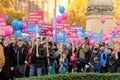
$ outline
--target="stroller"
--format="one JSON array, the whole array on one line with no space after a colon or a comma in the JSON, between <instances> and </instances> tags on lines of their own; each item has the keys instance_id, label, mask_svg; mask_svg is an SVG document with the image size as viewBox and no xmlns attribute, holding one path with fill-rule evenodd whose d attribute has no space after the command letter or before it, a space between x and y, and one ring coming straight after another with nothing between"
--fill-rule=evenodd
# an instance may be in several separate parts
<instances>
[{"instance_id":1,"label":"stroller","mask_svg":"<svg viewBox=\"0 0 120 80\"><path fill-rule=\"evenodd\" d=\"M91 72L92 70L92 66L87 63L85 59L80 58L80 60L79 58L76 64L77 66L77 72Z\"/></svg>"}]
</instances>

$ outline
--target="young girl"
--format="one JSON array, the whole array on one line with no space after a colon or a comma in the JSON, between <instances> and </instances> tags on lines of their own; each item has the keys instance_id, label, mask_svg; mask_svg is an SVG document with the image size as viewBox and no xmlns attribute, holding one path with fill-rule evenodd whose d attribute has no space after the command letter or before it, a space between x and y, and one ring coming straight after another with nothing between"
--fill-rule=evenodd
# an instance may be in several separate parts
<instances>
[{"instance_id":1,"label":"young girl","mask_svg":"<svg viewBox=\"0 0 120 80\"><path fill-rule=\"evenodd\" d=\"M75 54L74 52L71 57L70 61L72 64L72 72L75 72L77 68L76 65L76 63L78 59ZM73 59L72 60L72 58L73 58Z\"/></svg>"},{"instance_id":2,"label":"young girl","mask_svg":"<svg viewBox=\"0 0 120 80\"><path fill-rule=\"evenodd\" d=\"M68 59L66 58L66 54L63 52L60 59L60 70L59 68L60 73L64 74L65 73L67 72L68 64Z\"/></svg>"}]
</instances>

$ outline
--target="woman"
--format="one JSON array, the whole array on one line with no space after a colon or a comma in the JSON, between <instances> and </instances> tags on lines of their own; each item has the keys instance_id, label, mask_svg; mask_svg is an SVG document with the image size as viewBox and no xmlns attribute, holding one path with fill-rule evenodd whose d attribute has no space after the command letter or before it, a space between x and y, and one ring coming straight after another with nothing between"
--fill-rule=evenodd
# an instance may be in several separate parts
<instances>
[{"instance_id":1,"label":"woman","mask_svg":"<svg viewBox=\"0 0 120 80\"><path fill-rule=\"evenodd\" d=\"M2 74L2 79L0 80L10 80L8 79L14 80L13 76L14 78L14 54L12 53L10 53L10 49L8 45L9 42L6 40L3 41L3 46L5 58L5 64L3 68L2 69L1 76Z\"/></svg>"},{"instance_id":2,"label":"woman","mask_svg":"<svg viewBox=\"0 0 120 80\"><path fill-rule=\"evenodd\" d=\"M107 66L108 72L115 73L117 71L116 66L116 60L117 62L116 58L115 53L114 53L112 48L108 48L107 52L108 50L108 57Z\"/></svg>"}]
</instances>

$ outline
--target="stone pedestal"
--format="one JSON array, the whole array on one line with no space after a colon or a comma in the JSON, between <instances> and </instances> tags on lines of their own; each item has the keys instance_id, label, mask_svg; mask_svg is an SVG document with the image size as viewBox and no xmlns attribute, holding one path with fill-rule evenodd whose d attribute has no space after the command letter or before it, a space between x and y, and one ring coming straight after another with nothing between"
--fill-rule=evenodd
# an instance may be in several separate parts
<instances>
[{"instance_id":1,"label":"stone pedestal","mask_svg":"<svg viewBox=\"0 0 120 80\"><path fill-rule=\"evenodd\" d=\"M106 1L108 0L104 1L106 0L102 1L104 0L89 0L88 2L88 6L86 16L86 30L91 31L94 33L99 33L101 29L102 30L109 30L113 28L113 22L114 14L113 9L112 0ZM106 18L106 21L103 25L100 21L100 20L102 17Z\"/></svg>"}]
</instances>

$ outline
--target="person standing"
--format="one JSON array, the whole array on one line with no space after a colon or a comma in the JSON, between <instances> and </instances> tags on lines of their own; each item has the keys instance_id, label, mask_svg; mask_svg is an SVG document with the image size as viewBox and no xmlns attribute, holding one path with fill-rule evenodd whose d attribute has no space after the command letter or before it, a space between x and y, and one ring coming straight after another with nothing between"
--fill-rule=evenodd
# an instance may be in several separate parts
<instances>
[{"instance_id":1,"label":"person standing","mask_svg":"<svg viewBox=\"0 0 120 80\"><path fill-rule=\"evenodd\" d=\"M46 74L46 71L45 66L47 66L47 46L44 42L42 45L43 47L42 48L40 47L39 46L38 51L39 49L37 59L36 61L37 71L37 76L43 76L41 75Z\"/></svg>"},{"instance_id":2,"label":"person standing","mask_svg":"<svg viewBox=\"0 0 120 80\"><path fill-rule=\"evenodd\" d=\"M1 73L2 67L3 67L5 63L5 59L4 52L2 45L0 43L0 76L1 78Z\"/></svg>"},{"instance_id":3,"label":"person standing","mask_svg":"<svg viewBox=\"0 0 120 80\"><path fill-rule=\"evenodd\" d=\"M100 59L99 57L100 61L100 68L101 66L100 71L102 73L108 72L107 71L106 67L107 61L107 56L108 54L106 48L105 50L105 45L102 44L99 46L100 50L99 55L100 53Z\"/></svg>"},{"instance_id":4,"label":"person standing","mask_svg":"<svg viewBox=\"0 0 120 80\"><path fill-rule=\"evenodd\" d=\"M53 49L52 48L52 42L48 42L48 48L47 59L48 57L47 62L47 68L48 72L47 70L48 74L51 74L52 65L53 65L55 58L55 53Z\"/></svg>"},{"instance_id":5,"label":"person standing","mask_svg":"<svg viewBox=\"0 0 120 80\"><path fill-rule=\"evenodd\" d=\"M25 70L27 64L28 56L28 52L26 48L24 47L22 39L18 39L17 41L17 45L15 49L15 75L16 79L18 77L24 77L25 76L25 72L26 68Z\"/></svg>"},{"instance_id":6,"label":"person standing","mask_svg":"<svg viewBox=\"0 0 120 80\"><path fill-rule=\"evenodd\" d=\"M6 40L3 41L3 46L5 58L5 65L3 67L1 72L2 78L1 80L10 80L8 79L13 80L14 80L14 54L10 52L9 44L10 43Z\"/></svg>"},{"instance_id":7,"label":"person standing","mask_svg":"<svg viewBox=\"0 0 120 80\"><path fill-rule=\"evenodd\" d=\"M115 53L114 53L112 48L108 48L107 52L108 50L108 57L107 66L108 72L111 72L112 73L117 71L116 66L116 60L117 62L116 58Z\"/></svg>"}]
</instances>

